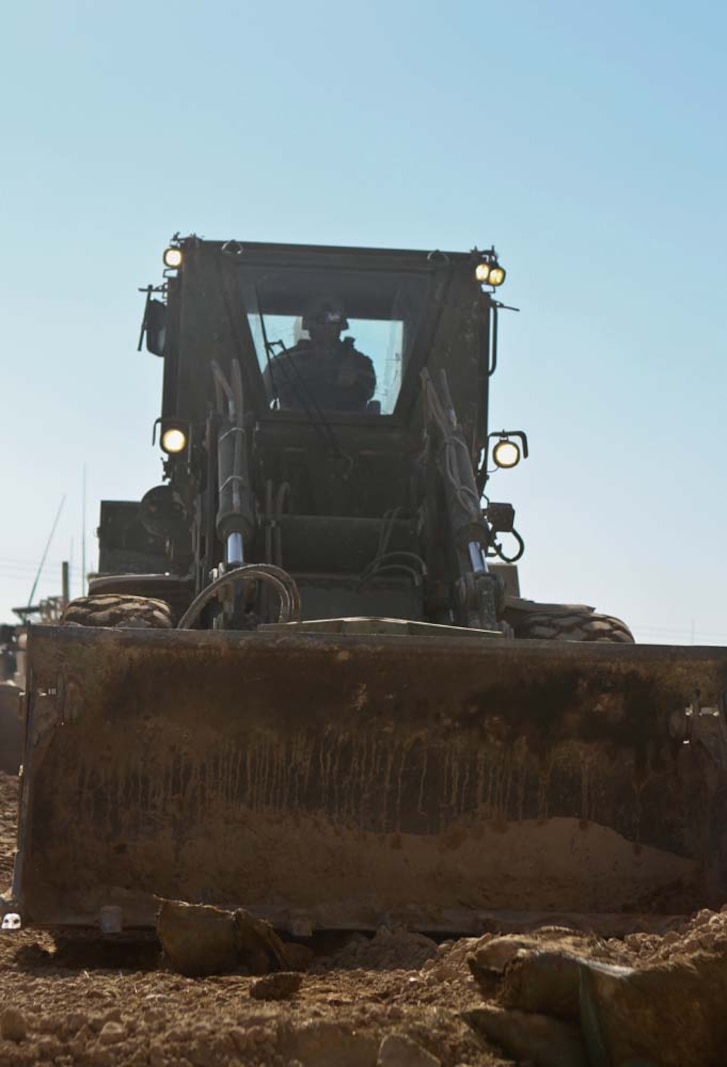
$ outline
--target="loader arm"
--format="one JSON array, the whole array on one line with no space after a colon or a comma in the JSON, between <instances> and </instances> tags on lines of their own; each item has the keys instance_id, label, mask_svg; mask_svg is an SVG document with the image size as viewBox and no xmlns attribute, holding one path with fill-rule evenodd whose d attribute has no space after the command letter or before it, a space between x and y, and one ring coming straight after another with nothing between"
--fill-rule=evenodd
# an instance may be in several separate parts
<instances>
[{"instance_id":1,"label":"loader arm","mask_svg":"<svg viewBox=\"0 0 727 1067\"><path fill-rule=\"evenodd\" d=\"M460 625L481 630L500 632L499 618L502 611L502 591L497 577L488 572L486 553L490 540L490 531L482 510L471 455L452 400L445 371L441 370L439 390L435 386L427 369L422 372L422 399L430 463L435 466L443 491L428 501L429 511L436 510L438 499L443 496L446 512L456 609L456 621Z\"/></svg>"}]
</instances>

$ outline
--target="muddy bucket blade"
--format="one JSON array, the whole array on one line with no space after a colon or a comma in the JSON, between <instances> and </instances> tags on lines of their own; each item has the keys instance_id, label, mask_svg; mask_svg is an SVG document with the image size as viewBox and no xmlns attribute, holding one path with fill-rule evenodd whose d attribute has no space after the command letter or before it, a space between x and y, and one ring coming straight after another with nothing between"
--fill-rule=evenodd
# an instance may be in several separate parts
<instances>
[{"instance_id":1,"label":"muddy bucket blade","mask_svg":"<svg viewBox=\"0 0 727 1067\"><path fill-rule=\"evenodd\" d=\"M29 651L30 699L16 884L28 922L97 925L101 908L113 906L128 926L153 924L156 896L244 907L301 933L311 926L371 928L394 917L422 930L474 930L485 912L673 913L723 903L727 892L727 769L723 696L727 682L727 651L718 649L568 644L447 637L106 630L44 627L33 632Z\"/></svg>"}]
</instances>

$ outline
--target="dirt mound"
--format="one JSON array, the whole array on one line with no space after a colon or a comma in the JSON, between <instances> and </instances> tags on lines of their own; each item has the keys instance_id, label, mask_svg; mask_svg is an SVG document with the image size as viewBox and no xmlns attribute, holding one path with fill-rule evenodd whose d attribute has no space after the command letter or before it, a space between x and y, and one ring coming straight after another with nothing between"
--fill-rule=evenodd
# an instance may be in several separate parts
<instances>
[{"instance_id":1,"label":"dirt mound","mask_svg":"<svg viewBox=\"0 0 727 1067\"><path fill-rule=\"evenodd\" d=\"M722 1067L727 1053L727 1020L723 1011L727 992L727 914L704 911L663 936L641 933L606 941L589 934L554 928L523 935L481 938L473 944L466 960L485 1001L493 1004L464 1012L476 1032L501 1045L511 1056L526 1058L538 1067L585 1067L589 1064L637 1064L654 1067Z\"/></svg>"},{"instance_id":2,"label":"dirt mound","mask_svg":"<svg viewBox=\"0 0 727 1067\"><path fill-rule=\"evenodd\" d=\"M330 969L343 970L364 970L369 971L418 970L429 960L438 956L438 947L436 942L426 936L404 930L392 930L382 926L372 938L361 935L348 936L335 950L316 961L311 970L321 973Z\"/></svg>"}]
</instances>

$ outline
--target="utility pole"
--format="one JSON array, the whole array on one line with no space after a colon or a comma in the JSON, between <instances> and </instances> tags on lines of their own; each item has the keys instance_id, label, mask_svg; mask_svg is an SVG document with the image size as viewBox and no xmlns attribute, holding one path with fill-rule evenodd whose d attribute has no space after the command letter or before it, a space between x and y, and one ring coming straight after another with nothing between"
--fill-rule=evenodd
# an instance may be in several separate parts
<instances>
[{"instance_id":1,"label":"utility pole","mask_svg":"<svg viewBox=\"0 0 727 1067\"><path fill-rule=\"evenodd\" d=\"M61 607L64 611L70 601L70 569L68 560L62 563L62 590Z\"/></svg>"},{"instance_id":2,"label":"utility pole","mask_svg":"<svg viewBox=\"0 0 727 1067\"><path fill-rule=\"evenodd\" d=\"M83 470L82 493L82 528L81 551L81 596L84 596L86 592L86 467L84 463Z\"/></svg>"}]
</instances>

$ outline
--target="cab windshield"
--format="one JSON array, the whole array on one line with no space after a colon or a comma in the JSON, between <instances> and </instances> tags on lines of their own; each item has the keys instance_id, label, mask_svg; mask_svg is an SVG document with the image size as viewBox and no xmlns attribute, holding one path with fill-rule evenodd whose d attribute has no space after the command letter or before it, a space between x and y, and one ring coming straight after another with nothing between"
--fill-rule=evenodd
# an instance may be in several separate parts
<instances>
[{"instance_id":1,"label":"cab windshield","mask_svg":"<svg viewBox=\"0 0 727 1067\"><path fill-rule=\"evenodd\" d=\"M340 324L340 331L334 327L333 355L328 356L340 378L362 369L367 378L365 399L360 409L367 414L386 415L394 412L404 374L423 315L429 283L427 275L411 272L242 267L239 274L244 306L259 365L268 390L271 408L285 407L276 394L275 381L293 377L299 390L309 397L313 406L329 409L359 410L333 401L329 389L316 397L318 360L325 361L315 327L321 307ZM361 356L372 362L375 385L369 364Z\"/></svg>"}]
</instances>

